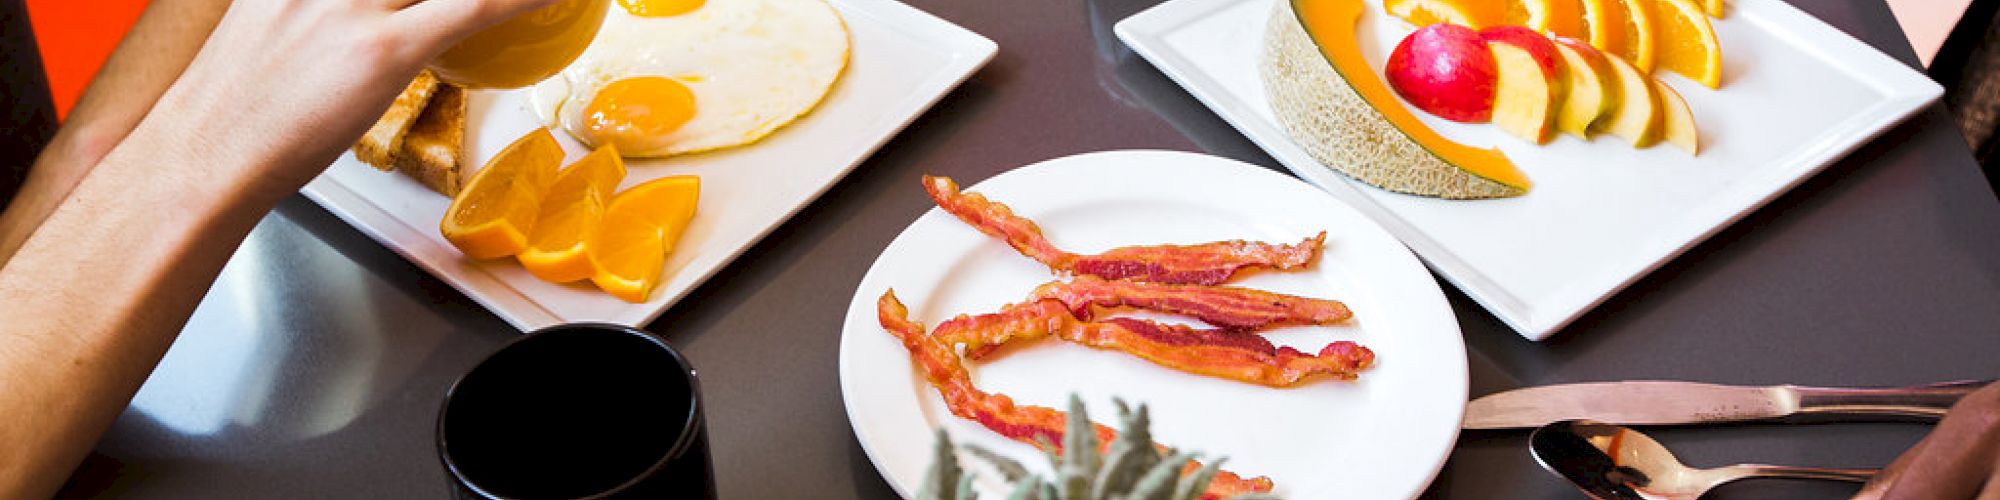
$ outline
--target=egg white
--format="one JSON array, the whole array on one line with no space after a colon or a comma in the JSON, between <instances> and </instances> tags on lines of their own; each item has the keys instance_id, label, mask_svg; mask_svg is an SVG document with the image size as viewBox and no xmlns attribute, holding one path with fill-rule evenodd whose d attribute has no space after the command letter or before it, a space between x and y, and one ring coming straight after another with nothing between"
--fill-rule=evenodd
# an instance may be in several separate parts
<instances>
[{"instance_id":1,"label":"egg white","mask_svg":"<svg viewBox=\"0 0 2000 500\"><path fill-rule=\"evenodd\" d=\"M686 85L694 97L695 111L691 119L666 137L662 148L620 152L629 157L660 157L751 144L814 108L830 90L848 62L849 38L842 19L824 0L707 0L699 9L671 17L639 17L614 5L593 44L561 74L529 88L529 107L541 122L565 131L588 145L597 146L585 126L584 109L603 86L621 79L646 76L668 77Z\"/></svg>"}]
</instances>

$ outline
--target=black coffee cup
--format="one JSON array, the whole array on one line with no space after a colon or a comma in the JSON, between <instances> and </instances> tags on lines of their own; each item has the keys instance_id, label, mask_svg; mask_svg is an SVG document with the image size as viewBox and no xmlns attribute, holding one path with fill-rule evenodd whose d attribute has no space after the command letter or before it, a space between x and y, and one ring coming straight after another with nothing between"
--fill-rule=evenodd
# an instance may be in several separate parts
<instances>
[{"instance_id":1,"label":"black coffee cup","mask_svg":"<svg viewBox=\"0 0 2000 500\"><path fill-rule=\"evenodd\" d=\"M692 365L662 339L641 329L611 324L570 324L545 328L514 341L488 357L450 387L438 417L437 446L456 497L478 499L715 498L713 479L698 381Z\"/></svg>"}]
</instances>

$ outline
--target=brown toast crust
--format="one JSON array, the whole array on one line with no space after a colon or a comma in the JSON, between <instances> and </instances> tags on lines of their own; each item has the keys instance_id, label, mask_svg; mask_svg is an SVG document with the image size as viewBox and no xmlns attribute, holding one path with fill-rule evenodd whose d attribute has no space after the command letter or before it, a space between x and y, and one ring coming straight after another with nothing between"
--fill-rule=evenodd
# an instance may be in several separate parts
<instances>
[{"instance_id":1,"label":"brown toast crust","mask_svg":"<svg viewBox=\"0 0 2000 500\"><path fill-rule=\"evenodd\" d=\"M395 166L395 156L403 144L406 134L433 96L439 85L438 80L426 69L418 75L394 101L385 113L360 139L353 147L357 159L384 171L388 171Z\"/></svg>"},{"instance_id":2,"label":"brown toast crust","mask_svg":"<svg viewBox=\"0 0 2000 500\"><path fill-rule=\"evenodd\" d=\"M448 197L456 197L461 187L460 165L463 159L463 146L466 127L467 97L464 89L448 84L438 85L428 104L410 127L394 157L394 167L435 191Z\"/></svg>"}]
</instances>

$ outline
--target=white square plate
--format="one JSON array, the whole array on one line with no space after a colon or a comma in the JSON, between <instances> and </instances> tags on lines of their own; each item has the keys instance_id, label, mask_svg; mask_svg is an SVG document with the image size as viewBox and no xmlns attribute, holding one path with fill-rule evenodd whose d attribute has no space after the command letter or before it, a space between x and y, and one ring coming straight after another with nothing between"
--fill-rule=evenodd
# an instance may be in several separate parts
<instances>
[{"instance_id":1,"label":"white square plate","mask_svg":"<svg viewBox=\"0 0 2000 500\"><path fill-rule=\"evenodd\" d=\"M1293 172L1352 205L1387 228L1449 280L1528 339L1542 340L1632 282L1782 193L1939 97L1942 89L1920 73L1779 0L1742 0L1731 3L1726 17L1712 22L1723 50L1723 87L1713 91L1677 75L1662 77L1686 98L1701 132L1701 153L1694 157L1668 145L1636 150L1610 137L1587 142L1565 135L1542 147L1514 139L1490 124L1459 124L1416 112L1426 123L1450 139L1478 147L1498 147L1537 183L1528 195L1504 200L1452 201L1389 192L1356 181L1319 164L1287 136L1270 109L1256 65L1274 0L1171 0L1119 22L1114 30L1122 40ZM1376 69L1410 27L1380 11L1380 0L1362 0L1368 5L1359 28L1361 49Z\"/></svg>"},{"instance_id":2,"label":"white square plate","mask_svg":"<svg viewBox=\"0 0 2000 500\"><path fill-rule=\"evenodd\" d=\"M828 96L810 113L758 143L717 152L655 160L629 161L623 188L667 175L694 174L703 179L699 212L665 264L666 278L645 304L628 303L602 293L587 283L560 285L537 280L512 259L477 261L466 259L441 236L437 227L450 201L399 174L385 174L346 155L302 191L305 195L373 238L456 287L515 326L526 331L564 322L599 321L636 325L650 321L832 185L944 95L992 58L998 47L987 38L893 0L829 0L845 20L851 36L850 62ZM522 91L472 93L468 121L468 165L479 165L517 137L539 126L525 106ZM586 151L581 145L559 132L572 161Z\"/></svg>"}]
</instances>

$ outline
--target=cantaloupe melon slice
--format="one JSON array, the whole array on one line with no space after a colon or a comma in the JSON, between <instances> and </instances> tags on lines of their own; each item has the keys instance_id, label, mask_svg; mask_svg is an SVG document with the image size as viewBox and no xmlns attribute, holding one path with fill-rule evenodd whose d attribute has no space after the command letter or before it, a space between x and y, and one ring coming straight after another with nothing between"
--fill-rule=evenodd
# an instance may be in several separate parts
<instances>
[{"instance_id":1,"label":"cantaloupe melon slice","mask_svg":"<svg viewBox=\"0 0 2000 500\"><path fill-rule=\"evenodd\" d=\"M1269 23L1260 70L1275 113L1292 138L1320 163L1369 184L1397 192L1454 199L1475 199L1519 196L1526 193L1533 183L1498 150L1473 148L1447 140L1422 123L1395 97L1356 47L1355 28L1364 0L1280 0Z\"/></svg>"}]
</instances>

